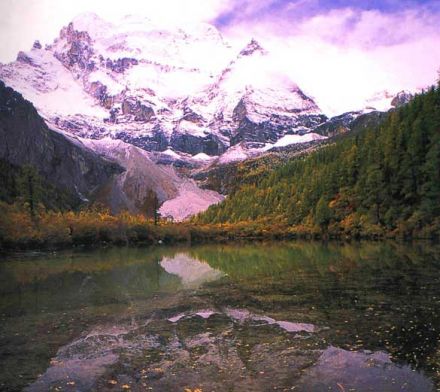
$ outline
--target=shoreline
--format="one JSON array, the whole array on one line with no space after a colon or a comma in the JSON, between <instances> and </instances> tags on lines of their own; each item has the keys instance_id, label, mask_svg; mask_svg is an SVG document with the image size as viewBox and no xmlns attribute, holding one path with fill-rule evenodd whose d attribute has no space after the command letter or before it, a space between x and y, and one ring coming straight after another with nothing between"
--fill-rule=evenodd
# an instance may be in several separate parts
<instances>
[{"instance_id":1,"label":"shoreline","mask_svg":"<svg viewBox=\"0 0 440 392\"><path fill-rule=\"evenodd\" d=\"M86 236L76 236L72 235L64 237L62 241L54 240L52 236L33 238L24 237L14 241L0 238L0 254L19 251L56 251L74 249L89 249L132 246L137 247L144 247L205 244L244 243L254 242L263 243L269 241L308 241L349 243L354 242L372 242L395 241L399 243L423 242L433 244L439 243L439 239L434 236L418 236L398 235L391 233L380 233L365 234L361 233L356 235L341 234L337 235L331 233L323 234L315 232L293 232L296 227L280 227L276 231L270 226L260 226L250 229L253 224L222 225L199 225L180 223L176 224L164 224L156 226L149 224L128 227L122 232L107 236L98 230L94 230Z\"/></svg>"}]
</instances>

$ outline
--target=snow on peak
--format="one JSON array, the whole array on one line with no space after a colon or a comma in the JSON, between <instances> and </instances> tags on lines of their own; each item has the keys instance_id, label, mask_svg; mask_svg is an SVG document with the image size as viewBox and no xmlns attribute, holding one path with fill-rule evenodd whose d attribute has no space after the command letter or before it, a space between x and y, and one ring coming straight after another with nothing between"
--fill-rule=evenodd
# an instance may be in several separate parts
<instances>
[{"instance_id":1,"label":"snow on peak","mask_svg":"<svg viewBox=\"0 0 440 392\"><path fill-rule=\"evenodd\" d=\"M198 161L210 161L218 157L214 156L210 156L204 153L198 153L191 158Z\"/></svg>"},{"instance_id":2,"label":"snow on peak","mask_svg":"<svg viewBox=\"0 0 440 392\"><path fill-rule=\"evenodd\" d=\"M300 135L295 134L293 135L289 134L284 136L276 142L273 146L274 147L283 147L294 144L310 142L311 141L321 140L326 139L326 137L315 133L306 133L308 134Z\"/></svg>"},{"instance_id":3,"label":"snow on peak","mask_svg":"<svg viewBox=\"0 0 440 392\"><path fill-rule=\"evenodd\" d=\"M162 154L164 154L173 158L179 159L182 157L173 150L169 148L168 149L162 152Z\"/></svg>"},{"instance_id":4,"label":"snow on peak","mask_svg":"<svg viewBox=\"0 0 440 392\"><path fill-rule=\"evenodd\" d=\"M183 157L195 165L213 161L207 155L218 156L231 146L233 137L255 146L257 135L264 134L265 140L258 140L259 144L273 143L291 129L297 129L303 125L307 132L317 120L305 117L320 115L320 110L273 61L258 41L252 39L239 54L225 42L216 27L205 23L191 25L169 26L157 23L147 18L131 15L111 23L92 13L78 15L68 26L63 28L58 39L44 50L38 43L30 53L21 53L18 60L10 65L0 66L0 78L16 89L32 102L52 126L78 136L98 139L106 136L130 142L149 151L163 151L169 160ZM242 159L254 154L245 142L244 147L234 147L220 161ZM242 121L250 121L249 128L242 136Z\"/></svg>"},{"instance_id":5,"label":"snow on peak","mask_svg":"<svg viewBox=\"0 0 440 392\"><path fill-rule=\"evenodd\" d=\"M97 39L101 37L109 34L114 27L112 24L99 17L98 15L92 12L85 12L77 16L72 20L72 24L75 30L80 31L84 31L88 33L93 39Z\"/></svg>"},{"instance_id":6,"label":"snow on peak","mask_svg":"<svg viewBox=\"0 0 440 392\"><path fill-rule=\"evenodd\" d=\"M241 144L232 147L228 149L228 151L223 154L219 159L218 163L223 164L239 161L245 160L249 157L246 150L245 150Z\"/></svg>"},{"instance_id":7,"label":"snow on peak","mask_svg":"<svg viewBox=\"0 0 440 392\"><path fill-rule=\"evenodd\" d=\"M365 107L366 109L382 111L386 111L390 109L391 107L391 101L395 95L386 90L385 90L377 92L365 101Z\"/></svg>"}]
</instances>

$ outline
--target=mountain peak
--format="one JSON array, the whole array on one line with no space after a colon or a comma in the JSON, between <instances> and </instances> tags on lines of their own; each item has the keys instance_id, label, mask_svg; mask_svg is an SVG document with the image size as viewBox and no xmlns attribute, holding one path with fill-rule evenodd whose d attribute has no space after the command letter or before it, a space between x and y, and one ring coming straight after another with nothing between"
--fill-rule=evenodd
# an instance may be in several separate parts
<instances>
[{"instance_id":1,"label":"mountain peak","mask_svg":"<svg viewBox=\"0 0 440 392\"><path fill-rule=\"evenodd\" d=\"M169 149L183 154L196 155L201 153L213 156L221 155L231 146L243 141L262 147L266 143L274 143L288 132L306 128L310 130L315 123L322 121L320 112L312 100L305 96L284 72L274 66L266 51L258 41L253 39L237 51L226 44L216 27L205 23L167 26L140 16L127 16L120 22L107 22L90 13L78 16L62 30L58 38L52 44L40 49L20 54L18 62L5 67L0 67L0 79L7 81L34 101L51 125L65 132L94 139L110 136L132 143L149 151L165 151ZM182 158L174 158L185 165L196 165L193 159L187 162Z\"/></svg>"},{"instance_id":2,"label":"mountain peak","mask_svg":"<svg viewBox=\"0 0 440 392\"><path fill-rule=\"evenodd\" d=\"M240 53L239 56L249 56L254 54L255 53L266 54L267 52L260 44L260 43L253 38L251 40Z\"/></svg>"}]
</instances>

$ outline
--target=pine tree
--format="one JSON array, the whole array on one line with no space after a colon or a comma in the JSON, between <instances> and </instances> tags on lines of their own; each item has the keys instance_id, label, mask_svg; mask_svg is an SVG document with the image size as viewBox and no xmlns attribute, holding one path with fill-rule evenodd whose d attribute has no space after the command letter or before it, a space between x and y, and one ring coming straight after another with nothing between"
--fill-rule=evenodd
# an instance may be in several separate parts
<instances>
[{"instance_id":1,"label":"pine tree","mask_svg":"<svg viewBox=\"0 0 440 392\"><path fill-rule=\"evenodd\" d=\"M145 215L146 216L154 219L154 224L157 225L160 218L159 209L160 208L160 204L156 194L154 191L150 189L147 193L144 199L141 209Z\"/></svg>"},{"instance_id":2,"label":"pine tree","mask_svg":"<svg viewBox=\"0 0 440 392\"><path fill-rule=\"evenodd\" d=\"M328 226L332 218L333 214L328 204L328 201L323 197L321 197L318 202L316 206L315 215L315 221L320 227L323 233L326 233L328 229Z\"/></svg>"},{"instance_id":3,"label":"pine tree","mask_svg":"<svg viewBox=\"0 0 440 392\"><path fill-rule=\"evenodd\" d=\"M29 165L21 167L20 173L17 179L17 184L18 192L23 201L28 209L30 217L34 220L36 217L36 209L39 203L42 199L43 193L42 180L38 173L34 167Z\"/></svg>"}]
</instances>

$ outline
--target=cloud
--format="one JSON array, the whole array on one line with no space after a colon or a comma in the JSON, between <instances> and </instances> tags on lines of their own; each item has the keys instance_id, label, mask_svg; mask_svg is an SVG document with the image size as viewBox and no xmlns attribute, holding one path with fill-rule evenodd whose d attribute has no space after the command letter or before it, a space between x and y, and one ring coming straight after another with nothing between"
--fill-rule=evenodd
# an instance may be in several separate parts
<instances>
[{"instance_id":1,"label":"cloud","mask_svg":"<svg viewBox=\"0 0 440 392\"><path fill-rule=\"evenodd\" d=\"M395 93L403 89L415 90L434 83L440 64L440 9L437 13L432 7L403 8L396 11L373 9L368 10L349 7L317 11L310 2L301 1L287 2L274 8L262 17L256 17L252 11L247 15L241 14L234 20L223 26L223 33L234 43L239 46L244 44L245 37L254 36L272 55L273 65L287 74L318 101L321 107L330 114L361 107L368 98L377 92L385 90ZM303 3L307 3L308 8L304 10Z\"/></svg>"},{"instance_id":2,"label":"cloud","mask_svg":"<svg viewBox=\"0 0 440 392\"><path fill-rule=\"evenodd\" d=\"M303 22L298 30L300 34L315 37L338 44L352 46L359 46L367 49L379 46L390 46L422 38L431 35L440 33L439 18L440 14L432 14L426 10L410 9L391 14L375 10L360 11L348 8L340 10L334 10L329 13L315 16Z\"/></svg>"}]
</instances>

